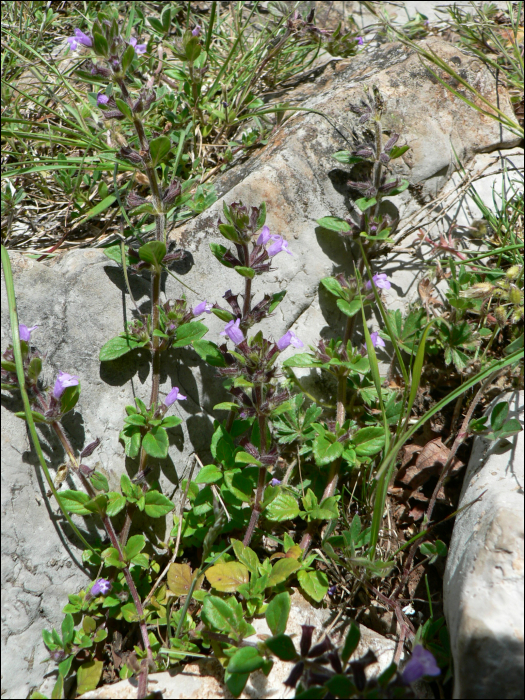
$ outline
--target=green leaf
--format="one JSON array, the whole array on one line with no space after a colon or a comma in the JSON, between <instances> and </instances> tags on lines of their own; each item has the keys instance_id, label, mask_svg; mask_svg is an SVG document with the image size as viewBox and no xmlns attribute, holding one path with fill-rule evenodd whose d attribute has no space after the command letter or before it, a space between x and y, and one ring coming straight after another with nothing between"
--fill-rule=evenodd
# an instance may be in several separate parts
<instances>
[{"instance_id":1,"label":"green leaf","mask_svg":"<svg viewBox=\"0 0 525 700\"><path fill-rule=\"evenodd\" d=\"M175 506L173 502L168 498L166 496L155 490L151 490L145 493L145 513L150 517L157 518L164 516L172 510L173 510Z\"/></svg>"},{"instance_id":2,"label":"green leaf","mask_svg":"<svg viewBox=\"0 0 525 700\"><path fill-rule=\"evenodd\" d=\"M61 629L62 633L62 637L64 648L73 640L74 632L74 622L72 614L66 614L62 623Z\"/></svg>"},{"instance_id":3,"label":"green leaf","mask_svg":"<svg viewBox=\"0 0 525 700\"><path fill-rule=\"evenodd\" d=\"M263 664L263 659L258 651L255 647L247 646L238 649L230 659L227 668L230 673L237 673L248 674L260 668Z\"/></svg>"},{"instance_id":4,"label":"green leaf","mask_svg":"<svg viewBox=\"0 0 525 700\"><path fill-rule=\"evenodd\" d=\"M147 17L147 20L151 27L160 33L164 33L164 29L162 24L158 18L152 17Z\"/></svg>"},{"instance_id":5,"label":"green leaf","mask_svg":"<svg viewBox=\"0 0 525 700\"><path fill-rule=\"evenodd\" d=\"M361 429L354 434L352 440L357 456L366 457L374 455L381 451L385 442L384 428L380 427L371 427Z\"/></svg>"},{"instance_id":6,"label":"green leaf","mask_svg":"<svg viewBox=\"0 0 525 700\"><path fill-rule=\"evenodd\" d=\"M80 666L77 672L77 686L76 691L77 695L80 695L95 689L99 682L102 674L103 666L103 661L95 660L91 660L86 662Z\"/></svg>"},{"instance_id":7,"label":"green leaf","mask_svg":"<svg viewBox=\"0 0 525 700\"><path fill-rule=\"evenodd\" d=\"M205 340L193 340L193 346L198 355L209 365L217 367L226 367L226 362L218 346L213 342Z\"/></svg>"},{"instance_id":8,"label":"green leaf","mask_svg":"<svg viewBox=\"0 0 525 700\"><path fill-rule=\"evenodd\" d=\"M283 367L303 367L301 368L313 367L317 365L315 358L311 354L307 353L298 353L290 358L283 362Z\"/></svg>"},{"instance_id":9,"label":"green leaf","mask_svg":"<svg viewBox=\"0 0 525 700\"><path fill-rule=\"evenodd\" d=\"M220 263L229 268L233 268L233 264L229 262L224 260L224 255L228 250L226 247L216 243L210 243L209 245L212 253L217 259Z\"/></svg>"},{"instance_id":10,"label":"green leaf","mask_svg":"<svg viewBox=\"0 0 525 700\"><path fill-rule=\"evenodd\" d=\"M354 203L361 211L365 211L369 208L373 206L377 203L377 199L375 197L369 198L363 197L363 198L356 199Z\"/></svg>"},{"instance_id":11,"label":"green leaf","mask_svg":"<svg viewBox=\"0 0 525 700\"><path fill-rule=\"evenodd\" d=\"M223 475L216 465L212 464L203 467L199 472L193 483L202 484L215 483L221 479Z\"/></svg>"},{"instance_id":12,"label":"green leaf","mask_svg":"<svg viewBox=\"0 0 525 700\"><path fill-rule=\"evenodd\" d=\"M329 464L342 455L344 449L342 443L336 441L332 443L328 441L325 437L318 435L313 444L313 452L317 466L323 466Z\"/></svg>"},{"instance_id":13,"label":"green leaf","mask_svg":"<svg viewBox=\"0 0 525 700\"><path fill-rule=\"evenodd\" d=\"M162 11L160 18L160 22L164 33L168 32L171 22L171 6L166 6Z\"/></svg>"},{"instance_id":14,"label":"green leaf","mask_svg":"<svg viewBox=\"0 0 525 700\"><path fill-rule=\"evenodd\" d=\"M265 223L266 219L266 203L262 202L259 207L259 213L256 224L255 229L255 230L259 230Z\"/></svg>"},{"instance_id":15,"label":"green leaf","mask_svg":"<svg viewBox=\"0 0 525 700\"><path fill-rule=\"evenodd\" d=\"M139 347L144 347L148 341L138 341L128 336L124 337L120 336L111 339L106 343L102 347L99 354L99 359L101 362L106 361L111 361L116 359Z\"/></svg>"},{"instance_id":16,"label":"green leaf","mask_svg":"<svg viewBox=\"0 0 525 700\"><path fill-rule=\"evenodd\" d=\"M401 193L407 189L409 185L409 183L407 180L403 180L399 186L391 190L387 195L388 197L397 195Z\"/></svg>"},{"instance_id":17,"label":"green leaf","mask_svg":"<svg viewBox=\"0 0 525 700\"><path fill-rule=\"evenodd\" d=\"M341 659L345 665L348 661L351 656L356 650L360 640L360 630L358 625L351 619L350 627L345 640L341 654Z\"/></svg>"},{"instance_id":18,"label":"green leaf","mask_svg":"<svg viewBox=\"0 0 525 700\"><path fill-rule=\"evenodd\" d=\"M272 313L286 295L287 291L283 290L281 291L273 294L272 296L272 300L268 309L268 314Z\"/></svg>"},{"instance_id":19,"label":"green leaf","mask_svg":"<svg viewBox=\"0 0 525 700\"><path fill-rule=\"evenodd\" d=\"M139 620L139 616L137 612L135 604L133 602L129 602L121 607L122 617L129 623L136 622Z\"/></svg>"},{"instance_id":20,"label":"green leaf","mask_svg":"<svg viewBox=\"0 0 525 700\"><path fill-rule=\"evenodd\" d=\"M123 72L126 72L129 66L133 60L135 56L135 51L133 46L130 43L123 54L121 58L121 67Z\"/></svg>"},{"instance_id":21,"label":"green leaf","mask_svg":"<svg viewBox=\"0 0 525 700\"><path fill-rule=\"evenodd\" d=\"M284 661L292 661L296 659L298 655L292 640L288 635L282 634L278 634L266 640L265 644L272 653L280 659Z\"/></svg>"},{"instance_id":22,"label":"green leaf","mask_svg":"<svg viewBox=\"0 0 525 700\"><path fill-rule=\"evenodd\" d=\"M224 473L224 480L227 487L234 495L237 498L243 502L249 503L252 499L254 484L238 470L229 470Z\"/></svg>"},{"instance_id":23,"label":"green leaf","mask_svg":"<svg viewBox=\"0 0 525 700\"><path fill-rule=\"evenodd\" d=\"M404 145L406 146L394 146L390 151L389 156L391 160L395 159L399 157L405 153L410 147L409 145Z\"/></svg>"},{"instance_id":24,"label":"green leaf","mask_svg":"<svg viewBox=\"0 0 525 700\"><path fill-rule=\"evenodd\" d=\"M333 217L329 216L318 219L317 222L322 228L333 231L340 232L346 232L351 230L350 224L345 220L338 217Z\"/></svg>"},{"instance_id":25,"label":"green leaf","mask_svg":"<svg viewBox=\"0 0 525 700\"><path fill-rule=\"evenodd\" d=\"M74 408L79 399L81 388L80 383L75 386L66 387L60 399L61 412L65 414Z\"/></svg>"},{"instance_id":26,"label":"green leaf","mask_svg":"<svg viewBox=\"0 0 525 700\"><path fill-rule=\"evenodd\" d=\"M361 308L361 299L356 299L351 302L350 303L342 299L338 299L337 304L338 308L346 315L350 317L354 316Z\"/></svg>"},{"instance_id":27,"label":"green leaf","mask_svg":"<svg viewBox=\"0 0 525 700\"><path fill-rule=\"evenodd\" d=\"M160 241L150 241L139 248L138 252L140 259L158 268L166 254L166 245Z\"/></svg>"},{"instance_id":28,"label":"green leaf","mask_svg":"<svg viewBox=\"0 0 525 700\"><path fill-rule=\"evenodd\" d=\"M231 541L236 557L240 563L244 564L252 575L257 573L258 558L254 551L249 546L244 546L242 542L233 538Z\"/></svg>"},{"instance_id":29,"label":"green leaf","mask_svg":"<svg viewBox=\"0 0 525 700\"><path fill-rule=\"evenodd\" d=\"M332 157L342 163L347 164L353 164L361 162L364 160L361 156L356 156L352 155L350 151L340 151L333 154L332 153Z\"/></svg>"},{"instance_id":30,"label":"green leaf","mask_svg":"<svg viewBox=\"0 0 525 700\"><path fill-rule=\"evenodd\" d=\"M333 697L344 698L349 698L355 695L356 687L346 675L342 674L338 674L333 676L326 682L325 687L328 688Z\"/></svg>"},{"instance_id":31,"label":"green leaf","mask_svg":"<svg viewBox=\"0 0 525 700\"><path fill-rule=\"evenodd\" d=\"M272 522L280 522L293 519L299 515L300 509L297 500L290 494L282 490L266 508L265 513L265 517Z\"/></svg>"},{"instance_id":32,"label":"green leaf","mask_svg":"<svg viewBox=\"0 0 525 700\"><path fill-rule=\"evenodd\" d=\"M134 535L128 539L127 545L124 547L125 555L128 561L134 558L138 553L142 551L146 544L144 535Z\"/></svg>"},{"instance_id":33,"label":"green leaf","mask_svg":"<svg viewBox=\"0 0 525 700\"><path fill-rule=\"evenodd\" d=\"M52 700L61 700L63 692L64 678L60 673L53 688L51 696ZM31 697L35 697L33 694ZM46 696L41 695L45 698Z\"/></svg>"},{"instance_id":34,"label":"green leaf","mask_svg":"<svg viewBox=\"0 0 525 700\"><path fill-rule=\"evenodd\" d=\"M59 493L60 500L63 506L68 512L80 515L89 515L90 511L84 507L85 505L90 499L87 493L71 490L66 490Z\"/></svg>"},{"instance_id":35,"label":"green leaf","mask_svg":"<svg viewBox=\"0 0 525 700\"><path fill-rule=\"evenodd\" d=\"M266 620L271 631L274 636L282 634L285 632L291 607L291 601L290 594L286 591L277 595L272 599L267 608L265 614Z\"/></svg>"},{"instance_id":36,"label":"green leaf","mask_svg":"<svg viewBox=\"0 0 525 700\"><path fill-rule=\"evenodd\" d=\"M115 98L115 100L117 107L120 111L129 121L133 121L133 116L130 108L126 101L119 98Z\"/></svg>"},{"instance_id":37,"label":"green leaf","mask_svg":"<svg viewBox=\"0 0 525 700\"><path fill-rule=\"evenodd\" d=\"M238 640L245 636L252 634L253 627L245 622L242 605L233 598L226 600L213 595L208 595L204 600L201 617L205 624Z\"/></svg>"},{"instance_id":38,"label":"green leaf","mask_svg":"<svg viewBox=\"0 0 525 700\"><path fill-rule=\"evenodd\" d=\"M298 572L297 577L303 591L314 600L317 602L321 602L328 590L329 586L328 578L324 572L318 571L308 571L302 570Z\"/></svg>"},{"instance_id":39,"label":"green leaf","mask_svg":"<svg viewBox=\"0 0 525 700\"><path fill-rule=\"evenodd\" d=\"M301 568L301 564L296 559L290 558L284 558L278 560L272 568L268 581L268 587L273 587L285 581L296 571Z\"/></svg>"},{"instance_id":40,"label":"green leaf","mask_svg":"<svg viewBox=\"0 0 525 700\"><path fill-rule=\"evenodd\" d=\"M246 278L253 279L255 272L252 268L248 267L240 266L235 266L234 268L237 273Z\"/></svg>"},{"instance_id":41,"label":"green leaf","mask_svg":"<svg viewBox=\"0 0 525 700\"><path fill-rule=\"evenodd\" d=\"M229 691L235 698L239 697L243 690L249 678L249 674L233 673L229 673L228 669L225 670L224 679L225 683Z\"/></svg>"},{"instance_id":42,"label":"green leaf","mask_svg":"<svg viewBox=\"0 0 525 700\"><path fill-rule=\"evenodd\" d=\"M232 410L234 411L239 410L239 406L236 403L232 402L222 402L218 404L216 404L213 408L213 410Z\"/></svg>"},{"instance_id":43,"label":"green leaf","mask_svg":"<svg viewBox=\"0 0 525 700\"><path fill-rule=\"evenodd\" d=\"M161 427L153 427L144 437L142 441L142 446L147 454L154 458L163 459L167 457L169 444L168 436L165 429Z\"/></svg>"},{"instance_id":44,"label":"green leaf","mask_svg":"<svg viewBox=\"0 0 525 700\"><path fill-rule=\"evenodd\" d=\"M101 33L94 32L93 37L93 49L96 54L100 56L104 56L104 57L108 56L109 50L108 43L105 37Z\"/></svg>"},{"instance_id":45,"label":"green leaf","mask_svg":"<svg viewBox=\"0 0 525 700\"><path fill-rule=\"evenodd\" d=\"M490 440L501 439L514 435L522 431L522 426L519 420L515 419L510 419L505 422L503 426L500 430L496 432L492 432L488 433L485 437Z\"/></svg>"},{"instance_id":46,"label":"green leaf","mask_svg":"<svg viewBox=\"0 0 525 700\"><path fill-rule=\"evenodd\" d=\"M249 578L249 573L246 566L238 562L231 561L217 564L207 569L205 574L208 581L212 587L221 592L236 592L239 586L248 582Z\"/></svg>"},{"instance_id":47,"label":"green leaf","mask_svg":"<svg viewBox=\"0 0 525 700\"><path fill-rule=\"evenodd\" d=\"M166 136L160 136L156 138L151 140L149 146L150 154L153 167L156 167L160 162L168 153L170 151L171 145L170 139Z\"/></svg>"},{"instance_id":48,"label":"green leaf","mask_svg":"<svg viewBox=\"0 0 525 700\"><path fill-rule=\"evenodd\" d=\"M94 488L99 491L103 491L107 493L109 490L109 486L108 481L104 474L98 471L95 471L90 478L91 483Z\"/></svg>"},{"instance_id":49,"label":"green leaf","mask_svg":"<svg viewBox=\"0 0 525 700\"><path fill-rule=\"evenodd\" d=\"M340 283L335 278L331 277L326 277L321 280L321 284L332 294L339 298L343 298L344 294L343 289Z\"/></svg>"},{"instance_id":50,"label":"green leaf","mask_svg":"<svg viewBox=\"0 0 525 700\"><path fill-rule=\"evenodd\" d=\"M108 495L108 503L106 513L108 516L112 517L119 513L126 505L126 498L117 492L109 492Z\"/></svg>"},{"instance_id":51,"label":"green leaf","mask_svg":"<svg viewBox=\"0 0 525 700\"><path fill-rule=\"evenodd\" d=\"M509 406L507 402L499 402L494 408L491 414L490 421L492 430L496 432L500 430L505 422L509 411Z\"/></svg>"},{"instance_id":52,"label":"green leaf","mask_svg":"<svg viewBox=\"0 0 525 700\"><path fill-rule=\"evenodd\" d=\"M235 458L235 464L253 464L257 466L262 466L262 463L250 454L246 452L241 451L236 453Z\"/></svg>"},{"instance_id":53,"label":"green leaf","mask_svg":"<svg viewBox=\"0 0 525 700\"><path fill-rule=\"evenodd\" d=\"M104 517L106 513L107 503L107 496L104 494L100 494L89 501L85 505L86 509L93 513L98 513L102 517Z\"/></svg>"},{"instance_id":54,"label":"green leaf","mask_svg":"<svg viewBox=\"0 0 525 700\"><path fill-rule=\"evenodd\" d=\"M42 423L46 423L47 419L41 414L35 411L31 411L31 416L32 414L33 419L36 423L40 422ZM15 412L15 416L20 418L24 420L26 418L25 411L18 411L20 412Z\"/></svg>"},{"instance_id":55,"label":"green leaf","mask_svg":"<svg viewBox=\"0 0 525 700\"><path fill-rule=\"evenodd\" d=\"M200 340L208 331L208 328L200 322L195 321L181 325L177 328L176 339L172 346L172 347L177 348L188 345Z\"/></svg>"}]
</instances>

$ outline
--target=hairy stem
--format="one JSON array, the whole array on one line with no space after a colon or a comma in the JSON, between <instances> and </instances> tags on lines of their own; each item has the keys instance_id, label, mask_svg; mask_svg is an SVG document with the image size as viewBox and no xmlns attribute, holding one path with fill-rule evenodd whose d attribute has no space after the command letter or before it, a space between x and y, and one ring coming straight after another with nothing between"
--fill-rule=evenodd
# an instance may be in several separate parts
<instances>
[{"instance_id":1,"label":"hairy stem","mask_svg":"<svg viewBox=\"0 0 525 700\"><path fill-rule=\"evenodd\" d=\"M243 309L243 319L250 313L251 307L251 291L252 281L249 277L245 277L245 287ZM248 245L244 243L243 248L244 260L243 262L246 267L249 267L249 261L250 257L249 254Z\"/></svg>"},{"instance_id":2,"label":"hairy stem","mask_svg":"<svg viewBox=\"0 0 525 700\"><path fill-rule=\"evenodd\" d=\"M266 469L265 467L259 467L258 480L255 502L248 527L243 542L244 547L249 545L255 528L261 513L261 504L263 499L265 487Z\"/></svg>"}]
</instances>

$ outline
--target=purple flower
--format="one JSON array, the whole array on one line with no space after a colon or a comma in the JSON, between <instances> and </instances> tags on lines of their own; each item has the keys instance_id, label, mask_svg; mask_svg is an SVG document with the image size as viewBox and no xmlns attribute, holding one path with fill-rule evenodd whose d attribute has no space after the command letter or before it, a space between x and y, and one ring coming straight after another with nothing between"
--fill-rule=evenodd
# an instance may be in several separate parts
<instances>
[{"instance_id":1,"label":"purple flower","mask_svg":"<svg viewBox=\"0 0 525 700\"><path fill-rule=\"evenodd\" d=\"M95 582L90 591L91 596L106 595L110 592L112 585L109 580L101 578Z\"/></svg>"},{"instance_id":2,"label":"purple flower","mask_svg":"<svg viewBox=\"0 0 525 700\"><path fill-rule=\"evenodd\" d=\"M200 25L196 25L196 27L191 32L194 37L196 37L200 36L201 32L201 28Z\"/></svg>"},{"instance_id":3,"label":"purple flower","mask_svg":"<svg viewBox=\"0 0 525 700\"><path fill-rule=\"evenodd\" d=\"M294 255L288 248L288 243L283 237L276 235L272 235L271 238L272 242L267 250L269 256L272 257L276 255L280 252L286 252L291 255Z\"/></svg>"},{"instance_id":4,"label":"purple flower","mask_svg":"<svg viewBox=\"0 0 525 700\"><path fill-rule=\"evenodd\" d=\"M107 105L109 101L109 97L105 94L100 92L97 95L97 104L99 107L105 105Z\"/></svg>"},{"instance_id":5,"label":"purple flower","mask_svg":"<svg viewBox=\"0 0 525 700\"><path fill-rule=\"evenodd\" d=\"M364 43L364 38L361 36L359 36L358 39L358 45L362 46Z\"/></svg>"},{"instance_id":6,"label":"purple flower","mask_svg":"<svg viewBox=\"0 0 525 700\"><path fill-rule=\"evenodd\" d=\"M36 325L32 327L29 328L23 324L19 324L19 333L20 339L28 343L30 342L31 336L32 331L39 327Z\"/></svg>"},{"instance_id":7,"label":"purple flower","mask_svg":"<svg viewBox=\"0 0 525 700\"><path fill-rule=\"evenodd\" d=\"M372 333L371 334L371 338L373 346L376 347L384 348L385 347L385 343L383 339L379 336L378 332L374 332Z\"/></svg>"},{"instance_id":8,"label":"purple flower","mask_svg":"<svg viewBox=\"0 0 525 700\"><path fill-rule=\"evenodd\" d=\"M284 350L290 345L296 348L300 348L304 347L304 343L291 331L289 331L279 339L276 344L280 351Z\"/></svg>"},{"instance_id":9,"label":"purple flower","mask_svg":"<svg viewBox=\"0 0 525 700\"><path fill-rule=\"evenodd\" d=\"M276 478L272 478L270 482L270 485L275 487L276 486L281 485L282 481Z\"/></svg>"},{"instance_id":10,"label":"purple flower","mask_svg":"<svg viewBox=\"0 0 525 700\"><path fill-rule=\"evenodd\" d=\"M75 51L78 47L79 44L83 45L87 47L92 47L92 39L87 35L77 28L74 31L75 36L71 37L66 37L69 44L71 51Z\"/></svg>"},{"instance_id":11,"label":"purple flower","mask_svg":"<svg viewBox=\"0 0 525 700\"><path fill-rule=\"evenodd\" d=\"M257 240L257 245L264 246L270 240L271 236L269 227L266 225L264 225L260 234Z\"/></svg>"},{"instance_id":12,"label":"purple flower","mask_svg":"<svg viewBox=\"0 0 525 700\"><path fill-rule=\"evenodd\" d=\"M333 596L336 594L337 590L337 585L333 584L335 585L330 586L327 591L329 596Z\"/></svg>"},{"instance_id":13,"label":"purple flower","mask_svg":"<svg viewBox=\"0 0 525 700\"><path fill-rule=\"evenodd\" d=\"M377 288L387 290L391 288L391 284L389 280L388 281L388 276L384 273L382 273L373 275L372 281ZM365 287L368 291L373 287L371 281L367 281Z\"/></svg>"},{"instance_id":14,"label":"purple flower","mask_svg":"<svg viewBox=\"0 0 525 700\"><path fill-rule=\"evenodd\" d=\"M201 302L194 307L193 311L193 315L196 317L204 313L210 314L212 309L213 305L205 300Z\"/></svg>"},{"instance_id":15,"label":"purple flower","mask_svg":"<svg viewBox=\"0 0 525 700\"><path fill-rule=\"evenodd\" d=\"M137 44L137 40L135 37L131 37L128 43L135 49L135 51L138 55L142 54L146 52L147 46L146 44Z\"/></svg>"},{"instance_id":16,"label":"purple flower","mask_svg":"<svg viewBox=\"0 0 525 700\"><path fill-rule=\"evenodd\" d=\"M163 404L167 407L169 407L177 400L186 400L187 397L179 393L179 388L174 386L165 399Z\"/></svg>"},{"instance_id":17,"label":"purple flower","mask_svg":"<svg viewBox=\"0 0 525 700\"><path fill-rule=\"evenodd\" d=\"M54 386L53 392L53 396L58 400L62 395L64 391L67 387L76 386L79 384L79 380L78 376L69 374L65 372L60 371L57 379Z\"/></svg>"},{"instance_id":18,"label":"purple flower","mask_svg":"<svg viewBox=\"0 0 525 700\"><path fill-rule=\"evenodd\" d=\"M238 319L234 322L233 320L228 323L223 330L220 335L227 336L235 345L239 345L240 343L244 341L244 336L242 332L239 327L240 325L240 319Z\"/></svg>"},{"instance_id":19,"label":"purple flower","mask_svg":"<svg viewBox=\"0 0 525 700\"><path fill-rule=\"evenodd\" d=\"M408 685L420 679L424 676L438 676L441 672L432 653L428 651L421 645L416 645L414 649L411 657L402 672L402 681Z\"/></svg>"}]
</instances>

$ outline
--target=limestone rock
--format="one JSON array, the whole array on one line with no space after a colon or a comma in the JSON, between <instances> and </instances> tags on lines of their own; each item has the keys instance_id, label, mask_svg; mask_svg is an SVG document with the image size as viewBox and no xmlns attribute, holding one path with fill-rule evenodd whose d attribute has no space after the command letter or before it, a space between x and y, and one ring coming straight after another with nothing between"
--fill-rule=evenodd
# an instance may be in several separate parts
<instances>
[{"instance_id":1,"label":"limestone rock","mask_svg":"<svg viewBox=\"0 0 525 700\"><path fill-rule=\"evenodd\" d=\"M481 437L476 437L458 507L474 503L457 516L449 551L444 580L444 602L455 667L454 698L523 698L523 634L524 528L523 524L524 436L523 432L509 439L512 444L510 451L502 452L497 442L490 442ZM509 418L519 418L523 424L524 392L514 392L497 398L486 413L490 413L496 403L508 399L510 405Z\"/></svg>"}]
</instances>

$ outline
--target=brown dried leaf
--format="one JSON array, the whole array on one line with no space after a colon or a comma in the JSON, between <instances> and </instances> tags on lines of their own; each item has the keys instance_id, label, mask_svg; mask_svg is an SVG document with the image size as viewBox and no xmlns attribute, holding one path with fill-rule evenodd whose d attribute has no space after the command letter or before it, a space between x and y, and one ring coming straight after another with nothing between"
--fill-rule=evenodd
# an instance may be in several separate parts
<instances>
[{"instance_id":1,"label":"brown dried leaf","mask_svg":"<svg viewBox=\"0 0 525 700\"><path fill-rule=\"evenodd\" d=\"M448 459L450 451L443 443L441 437L437 437L426 444L416 461L415 465L408 468L403 476L398 478L406 487L413 491L420 487L432 476L440 474ZM464 464L455 456L450 473L453 473L459 470Z\"/></svg>"},{"instance_id":2,"label":"brown dried leaf","mask_svg":"<svg viewBox=\"0 0 525 700\"><path fill-rule=\"evenodd\" d=\"M434 289L434 285L432 283L428 278L424 278L418 285L418 292L422 302L428 314L429 308L432 305L439 305L443 306L443 303L437 298L432 295L432 290Z\"/></svg>"}]
</instances>

